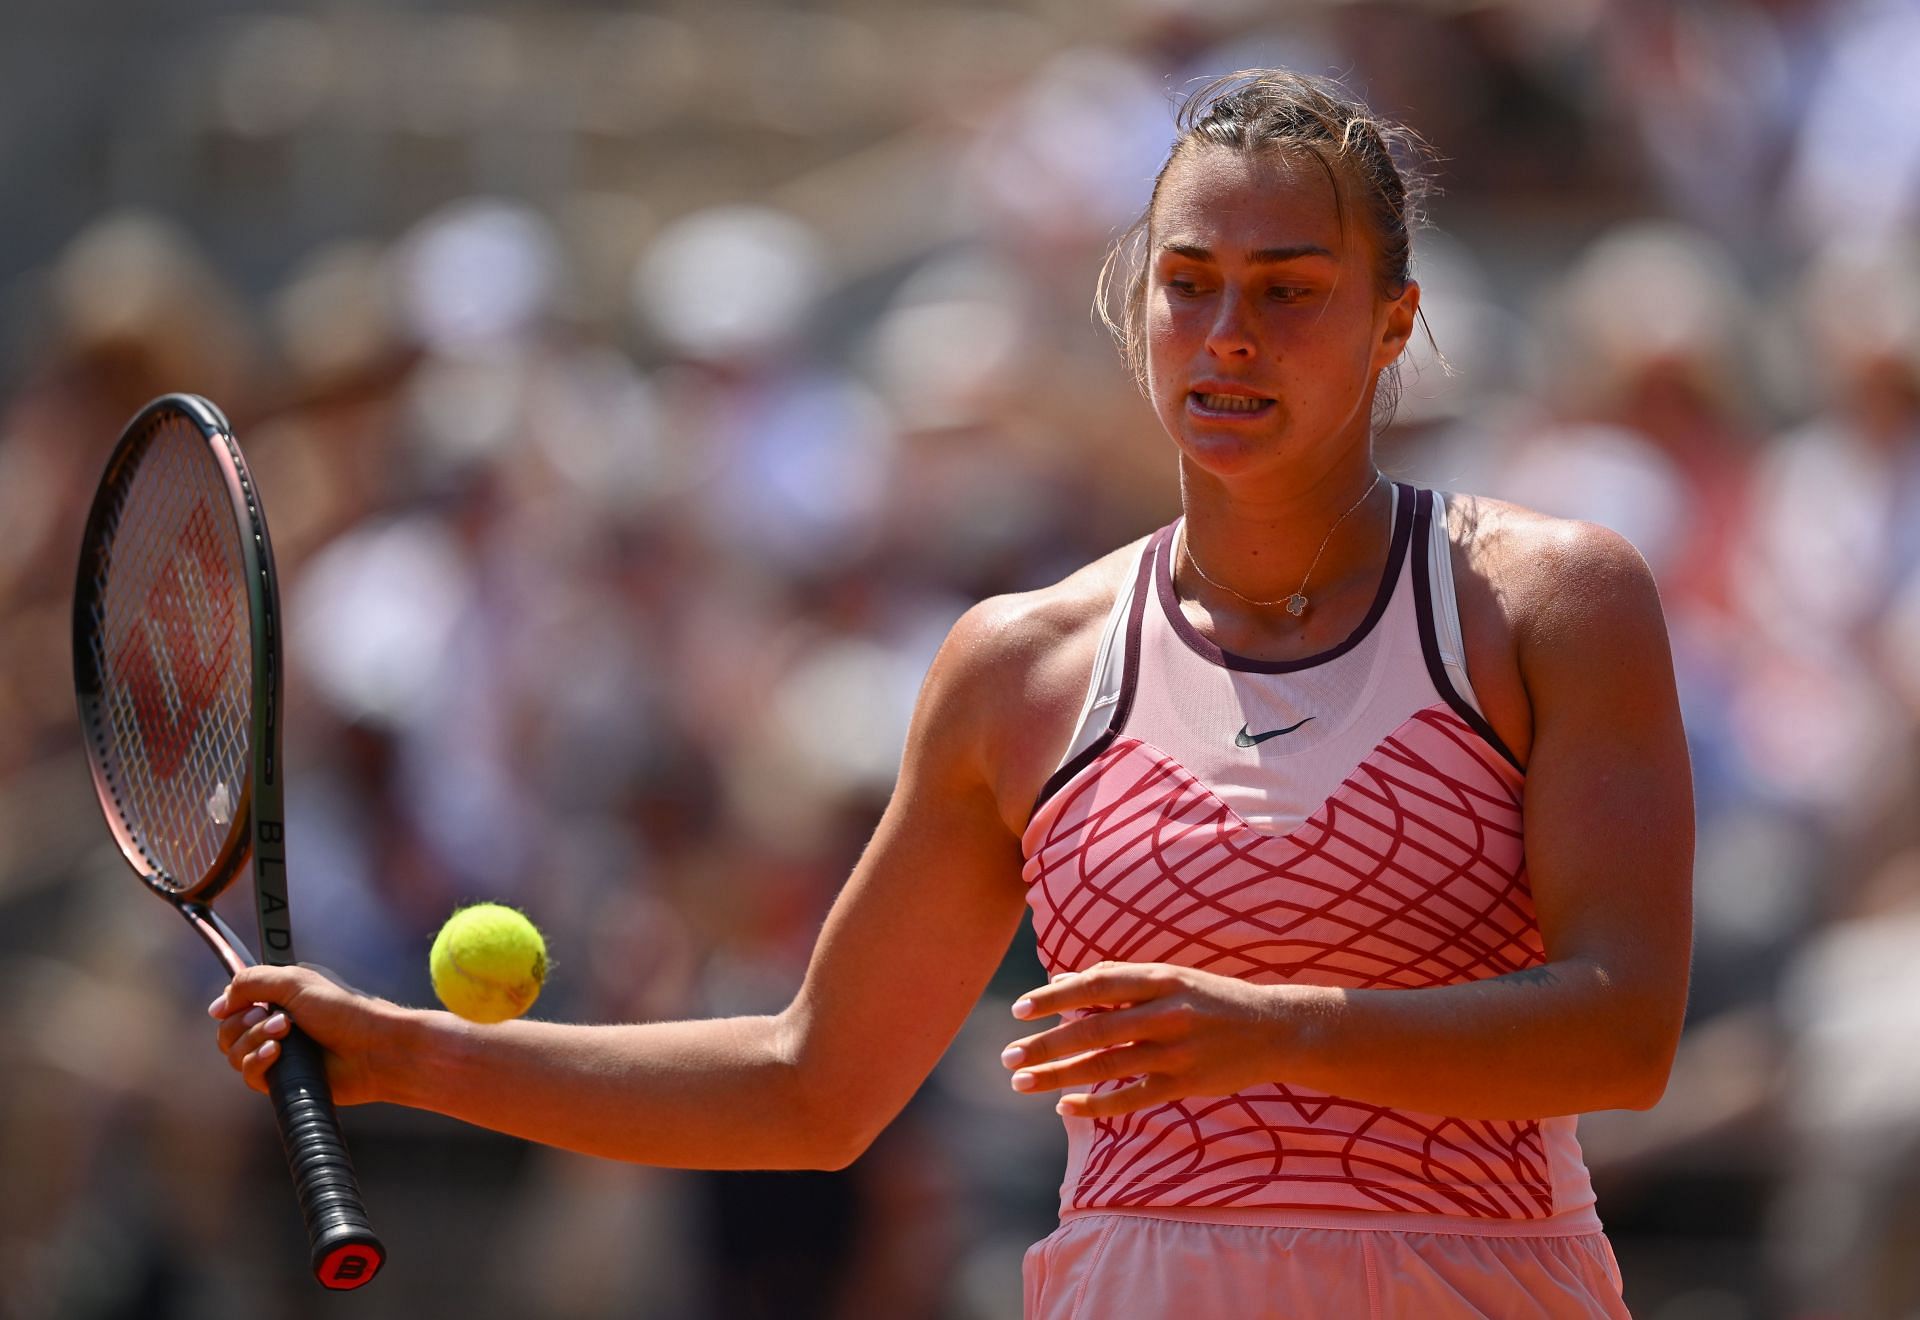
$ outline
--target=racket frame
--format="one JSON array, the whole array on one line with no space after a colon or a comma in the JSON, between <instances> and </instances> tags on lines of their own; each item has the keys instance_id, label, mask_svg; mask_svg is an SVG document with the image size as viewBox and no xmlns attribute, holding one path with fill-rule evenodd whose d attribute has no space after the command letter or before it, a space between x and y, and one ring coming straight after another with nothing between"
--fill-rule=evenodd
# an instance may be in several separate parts
<instances>
[{"instance_id":1,"label":"racket frame","mask_svg":"<svg viewBox=\"0 0 1920 1320\"><path fill-rule=\"evenodd\" d=\"M258 493L226 417L209 401L191 394L167 394L145 405L125 427L96 489L80 556L73 623L76 690L94 785L114 840L142 882L176 909L232 976L257 962L246 942L214 911L213 902L251 862L261 949L267 965L295 964L287 889L280 714L282 703L281 624L274 558ZM119 809L119 794L95 750L102 684L91 643L93 591L104 543L102 523L113 503L102 496L128 478L150 442L149 433L166 413L182 413L197 427L219 469L239 543L248 599L251 692L248 769L231 829L207 874L187 884L160 871ZM281 1041L282 1057L267 1077L309 1235L314 1275L330 1290L348 1290L370 1281L384 1262L385 1250L367 1223L326 1082L323 1053L294 1026Z\"/></svg>"}]
</instances>

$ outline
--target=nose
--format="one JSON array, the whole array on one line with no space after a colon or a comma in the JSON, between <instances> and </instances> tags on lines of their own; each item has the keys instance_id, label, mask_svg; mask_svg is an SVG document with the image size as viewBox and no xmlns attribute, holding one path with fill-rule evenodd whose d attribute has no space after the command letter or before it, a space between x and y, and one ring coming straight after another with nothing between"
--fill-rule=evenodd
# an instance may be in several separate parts
<instances>
[{"instance_id":1,"label":"nose","mask_svg":"<svg viewBox=\"0 0 1920 1320\"><path fill-rule=\"evenodd\" d=\"M1223 291L1217 301L1214 316L1207 335L1206 348L1212 356L1225 359L1250 357L1256 352L1256 346L1246 301L1239 293L1230 288Z\"/></svg>"}]
</instances>

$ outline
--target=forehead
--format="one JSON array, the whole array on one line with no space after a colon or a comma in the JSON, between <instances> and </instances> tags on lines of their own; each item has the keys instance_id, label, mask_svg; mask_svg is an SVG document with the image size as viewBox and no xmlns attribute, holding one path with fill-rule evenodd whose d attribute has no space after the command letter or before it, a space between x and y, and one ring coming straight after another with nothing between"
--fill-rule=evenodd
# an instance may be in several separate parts
<instances>
[{"instance_id":1,"label":"forehead","mask_svg":"<svg viewBox=\"0 0 1920 1320\"><path fill-rule=\"evenodd\" d=\"M1312 154L1271 149L1250 152L1209 144L1189 149L1167 167L1151 216L1151 236L1155 248L1172 243L1224 253L1318 245L1341 259L1345 248L1340 209L1330 173Z\"/></svg>"}]
</instances>

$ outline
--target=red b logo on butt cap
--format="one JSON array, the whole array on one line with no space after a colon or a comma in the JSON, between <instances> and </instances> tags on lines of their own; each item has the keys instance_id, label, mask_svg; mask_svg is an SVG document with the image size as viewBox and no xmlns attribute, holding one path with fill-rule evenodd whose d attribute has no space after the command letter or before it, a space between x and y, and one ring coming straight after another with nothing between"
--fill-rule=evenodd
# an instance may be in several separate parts
<instances>
[{"instance_id":1,"label":"red b logo on butt cap","mask_svg":"<svg viewBox=\"0 0 1920 1320\"><path fill-rule=\"evenodd\" d=\"M325 1258L317 1272L320 1281L329 1288L339 1290L354 1289L369 1281L378 1270L382 1257L376 1252L362 1244L348 1244L336 1249Z\"/></svg>"}]
</instances>

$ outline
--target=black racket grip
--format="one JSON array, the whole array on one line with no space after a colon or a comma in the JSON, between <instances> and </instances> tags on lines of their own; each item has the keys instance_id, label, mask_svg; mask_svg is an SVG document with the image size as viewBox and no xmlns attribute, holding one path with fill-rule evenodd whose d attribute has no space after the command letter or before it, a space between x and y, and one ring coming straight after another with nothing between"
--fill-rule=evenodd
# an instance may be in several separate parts
<instances>
[{"instance_id":1,"label":"black racket grip","mask_svg":"<svg viewBox=\"0 0 1920 1320\"><path fill-rule=\"evenodd\" d=\"M311 1244L311 1265L318 1282L331 1290L353 1290L371 1280L383 1264L386 1251L371 1227L339 1126L327 1079L322 1049L295 1026L280 1041L281 1056L266 1073L286 1156Z\"/></svg>"}]
</instances>

